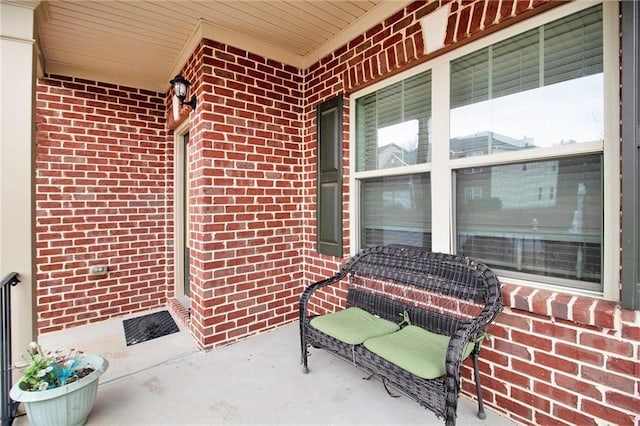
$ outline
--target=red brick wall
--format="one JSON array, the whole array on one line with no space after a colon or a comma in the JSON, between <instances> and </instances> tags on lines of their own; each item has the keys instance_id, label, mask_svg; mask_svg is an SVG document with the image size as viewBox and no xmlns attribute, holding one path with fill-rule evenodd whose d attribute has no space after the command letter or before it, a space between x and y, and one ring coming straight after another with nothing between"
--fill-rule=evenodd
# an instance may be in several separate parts
<instances>
[{"instance_id":1,"label":"red brick wall","mask_svg":"<svg viewBox=\"0 0 640 426\"><path fill-rule=\"evenodd\" d=\"M301 287L335 272L343 259L317 255L315 248L315 199L316 137L315 108L319 102L345 92L343 217L346 255L350 252L349 229L349 93L476 38L557 5L538 1L453 1L445 48L428 56L424 55L418 19L436 9L439 3L416 2L303 71L208 40L198 47L183 71L198 96L198 108L189 116L189 131L193 142L191 202L192 286L190 329L201 347L207 350L296 319ZM162 304L173 295L171 233L173 180L171 136L164 131L164 95L79 80L49 78L38 83L37 233L39 327L44 332ZM484 347L482 364L483 388L489 404L524 424L637 424L640 420L640 314L595 299L506 285L504 292L506 308L493 329L494 338ZM107 277L88 277L88 265L103 263L113 268ZM342 303L341 291L330 294L318 309L329 309ZM465 366L463 390L472 395L469 368Z\"/></svg>"},{"instance_id":2,"label":"red brick wall","mask_svg":"<svg viewBox=\"0 0 640 426\"><path fill-rule=\"evenodd\" d=\"M189 127L194 153L190 159L192 176L191 201L191 329L202 348L210 349L297 319L297 301L303 275L302 240L301 131L302 79L300 70L216 42L204 41L192 56L184 71L196 91L200 105L190 116Z\"/></svg>"},{"instance_id":3,"label":"red brick wall","mask_svg":"<svg viewBox=\"0 0 640 426\"><path fill-rule=\"evenodd\" d=\"M484 348L481 369L486 376L485 397L502 410L508 410L517 421L530 424L556 424L560 422L583 425L603 423L622 425L636 425L640 419L640 362L638 358L640 346L640 312L621 309L619 305L601 300L507 284L503 284L503 301L506 307L491 332L494 336L491 345ZM466 392L474 391L469 383L465 383Z\"/></svg>"},{"instance_id":4,"label":"red brick wall","mask_svg":"<svg viewBox=\"0 0 640 426\"><path fill-rule=\"evenodd\" d=\"M165 129L165 95L142 90L64 77L50 76L37 81L35 185L36 212L37 324L41 333L84 324L163 305L171 289L166 285L172 280L172 228L168 226L172 219L172 140ZM89 275L89 268L94 265L106 265L109 273L99 276Z\"/></svg>"},{"instance_id":5,"label":"red brick wall","mask_svg":"<svg viewBox=\"0 0 640 426\"><path fill-rule=\"evenodd\" d=\"M563 294L507 284L503 292L506 308L491 331L495 336L483 348L481 364L483 391L489 405L523 424L601 424L640 425L640 313L621 309L619 305L592 298ZM419 19L440 7L439 2L415 2L313 65L306 74L304 153L305 221L304 225L306 276L307 284L334 273L344 260L315 254L315 169L316 135L315 109L318 103L346 92L343 130L344 168L343 191L345 254L350 253L349 230L349 147L349 93L420 63L475 39L561 4L531 0L519 1L452 1L444 48L425 56ZM345 303L339 290L328 294L314 306L317 311L330 310ZM470 396L475 394L470 366L464 366L463 391Z\"/></svg>"}]
</instances>

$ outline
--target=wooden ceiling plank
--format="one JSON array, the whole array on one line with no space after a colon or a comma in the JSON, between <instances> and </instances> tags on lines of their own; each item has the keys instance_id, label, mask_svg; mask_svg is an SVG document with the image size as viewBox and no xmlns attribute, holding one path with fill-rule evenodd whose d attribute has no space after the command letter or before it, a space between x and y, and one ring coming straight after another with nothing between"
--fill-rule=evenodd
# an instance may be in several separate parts
<instances>
[{"instance_id":1,"label":"wooden ceiling plank","mask_svg":"<svg viewBox=\"0 0 640 426\"><path fill-rule=\"evenodd\" d=\"M309 65L359 34L369 24L373 25L403 7L409 0L156 0L49 0L52 18L42 24L38 37L45 59L56 70L109 79L142 83L147 89L152 85L164 91L166 77L173 72L177 61L189 54L182 51L193 49L192 37L200 35L216 38L245 50L303 68ZM203 21L207 23L209 30L200 33ZM132 72L131 76L123 76L125 72Z\"/></svg>"},{"instance_id":2,"label":"wooden ceiling plank","mask_svg":"<svg viewBox=\"0 0 640 426\"><path fill-rule=\"evenodd\" d=\"M320 40L325 40L334 35L339 28L334 26L330 29L331 26L318 26L315 18L304 10L294 6L291 1L275 1L267 3L275 10L274 18L278 20L285 20L287 28L283 29L291 31L294 36L301 36L313 40L315 45Z\"/></svg>"},{"instance_id":3,"label":"wooden ceiling plank","mask_svg":"<svg viewBox=\"0 0 640 426\"><path fill-rule=\"evenodd\" d=\"M329 2L331 7L340 9L352 16L354 20L371 9L380 1L340 1L338 2Z\"/></svg>"},{"instance_id":4,"label":"wooden ceiling plank","mask_svg":"<svg viewBox=\"0 0 640 426\"><path fill-rule=\"evenodd\" d=\"M82 24L78 24L78 31L69 31L62 28L67 24L73 23L73 21L66 22L61 20L63 25L45 29L43 34L53 36L52 38L64 37L68 40L77 40L79 44L91 36L92 40L113 43L119 43L124 44L133 42L147 45L151 49L179 50L183 45L175 40L169 42L156 38L131 37L131 35L124 32L119 32L111 30L104 30L98 29Z\"/></svg>"},{"instance_id":5,"label":"wooden ceiling plank","mask_svg":"<svg viewBox=\"0 0 640 426\"><path fill-rule=\"evenodd\" d=\"M295 16L293 15L298 10L290 7L286 8L281 7L283 2L265 2L256 7L264 12L262 19L269 23L276 22L280 22L278 34L274 33L274 40L277 41L287 40L289 44L293 44L302 46L306 49L315 45L318 41L331 37L333 33L327 29L323 27L314 26L307 15L299 14Z\"/></svg>"},{"instance_id":6,"label":"wooden ceiling plank","mask_svg":"<svg viewBox=\"0 0 640 426\"><path fill-rule=\"evenodd\" d=\"M59 37L56 41L48 44L48 49L50 53L66 51L79 55L91 56L93 50L101 52L101 56L107 56L103 53L108 50L110 51L108 57L122 57L126 56L130 59L140 59L158 61L171 62L177 53L177 50L163 50L159 49L153 50L144 45L134 46L130 44L119 44L121 45L110 44L105 46L90 36L79 42L71 38L63 37ZM82 48L82 44L90 44L98 48L88 50ZM57 57L54 55L52 59Z\"/></svg>"},{"instance_id":7,"label":"wooden ceiling plank","mask_svg":"<svg viewBox=\"0 0 640 426\"><path fill-rule=\"evenodd\" d=\"M189 17L182 14L173 14L166 10L165 5L171 2L137 1L84 1L80 2L65 0L57 0L53 2L58 7L83 12L90 10L129 21L138 22L138 17L145 17L145 19L155 22L162 22L170 28L172 24L185 25L193 25ZM83 3L86 6L82 7Z\"/></svg>"},{"instance_id":8,"label":"wooden ceiling plank","mask_svg":"<svg viewBox=\"0 0 640 426\"><path fill-rule=\"evenodd\" d=\"M349 22L345 20L343 16L337 16L327 11L327 9L322 5L326 2L301 2L293 3L293 5L304 13L312 17L316 24L320 24L328 26L333 29L332 33L334 34L339 31L345 26L349 24Z\"/></svg>"},{"instance_id":9,"label":"wooden ceiling plank","mask_svg":"<svg viewBox=\"0 0 640 426\"><path fill-rule=\"evenodd\" d=\"M142 26L135 18L127 17L109 13L101 4L108 2L98 2L100 6L85 10L73 8L56 8L51 11L55 21L61 20L75 22L77 26L80 22L86 22L88 26L97 30L106 30L111 29L111 32L125 32L140 37L148 37L153 36L153 38L167 39L183 37L186 38L185 34L192 30L192 26L185 30L179 30L172 27L168 29L161 26ZM52 20L44 25L45 28L52 24ZM75 25L67 29L73 30ZM58 1L53 4L59 5ZM66 4L68 2L59 2Z\"/></svg>"},{"instance_id":10,"label":"wooden ceiling plank","mask_svg":"<svg viewBox=\"0 0 640 426\"><path fill-rule=\"evenodd\" d=\"M112 29L103 28L99 29L94 27L89 24L79 24L76 22L77 28L73 31L65 30L59 26L41 29L44 37L57 37L66 34L81 41L91 34L95 39L103 38L101 39L111 38L116 41L129 42L133 40L139 43L144 43L150 46L150 48L165 48L180 49L183 45L177 40L168 40L153 38L149 36L143 37L134 36L129 33ZM75 22L72 19L68 21L64 20L60 20L61 24L72 24Z\"/></svg>"},{"instance_id":11,"label":"wooden ceiling plank","mask_svg":"<svg viewBox=\"0 0 640 426\"><path fill-rule=\"evenodd\" d=\"M263 9L257 11L254 9L250 14L246 9L245 2L231 2L232 4L224 2L215 2L222 5L218 10L219 14L214 21L218 27L228 27L231 31L249 36L281 48L284 47L298 52L302 50L306 51L309 47L316 44L317 40L304 34L302 30L300 34L290 33L289 24L282 21L282 13L272 19L265 19ZM284 36L281 34L286 32L291 34Z\"/></svg>"},{"instance_id":12,"label":"wooden ceiling plank","mask_svg":"<svg viewBox=\"0 0 640 426\"><path fill-rule=\"evenodd\" d=\"M271 2L257 2L256 6L251 8L244 2L233 2L230 6L233 11L233 15L238 17L238 23L244 24L249 23L257 27L252 32L256 34L266 31L274 35L271 37L275 39L282 38L297 37L299 36L310 41L314 41L312 37L305 36L303 31L304 27L299 25L292 21L290 13L280 11L280 9L274 8ZM278 33L291 33L291 36L278 37ZM301 32L293 32L290 27L297 27Z\"/></svg>"}]
</instances>

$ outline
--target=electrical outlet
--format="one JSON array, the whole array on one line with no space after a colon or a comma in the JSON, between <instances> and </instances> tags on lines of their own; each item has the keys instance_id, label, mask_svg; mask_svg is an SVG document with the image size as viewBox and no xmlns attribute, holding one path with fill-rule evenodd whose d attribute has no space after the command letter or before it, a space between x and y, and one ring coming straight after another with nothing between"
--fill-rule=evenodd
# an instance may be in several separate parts
<instances>
[{"instance_id":1,"label":"electrical outlet","mask_svg":"<svg viewBox=\"0 0 640 426\"><path fill-rule=\"evenodd\" d=\"M107 266L105 265L95 265L97 266L92 266L90 269L90 274L93 275L102 275L107 273Z\"/></svg>"}]
</instances>

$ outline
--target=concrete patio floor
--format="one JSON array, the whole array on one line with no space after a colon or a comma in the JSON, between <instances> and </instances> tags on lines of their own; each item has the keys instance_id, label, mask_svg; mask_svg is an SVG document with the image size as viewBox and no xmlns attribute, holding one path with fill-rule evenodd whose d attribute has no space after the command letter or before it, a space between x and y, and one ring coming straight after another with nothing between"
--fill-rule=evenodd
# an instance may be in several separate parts
<instances>
[{"instance_id":1,"label":"concrete patio floor","mask_svg":"<svg viewBox=\"0 0 640 426\"><path fill-rule=\"evenodd\" d=\"M125 317L41 336L40 343L46 349L83 348L86 352L102 354L109 362L109 368L101 378L95 405L88 419L88 425L216 425L220 424L337 425L408 425L412 424L443 425L442 421L407 397L390 398L379 380L363 381L364 372L322 350L311 350L309 374L303 375L299 362L298 326L296 322L207 353L200 352L188 332L182 329L177 333L127 347L122 322ZM458 408L458 424L493 426L516 424L497 412L487 409L487 419L483 421L476 418L476 402L462 396ZM16 426L29 425L26 415L13 421Z\"/></svg>"}]
</instances>

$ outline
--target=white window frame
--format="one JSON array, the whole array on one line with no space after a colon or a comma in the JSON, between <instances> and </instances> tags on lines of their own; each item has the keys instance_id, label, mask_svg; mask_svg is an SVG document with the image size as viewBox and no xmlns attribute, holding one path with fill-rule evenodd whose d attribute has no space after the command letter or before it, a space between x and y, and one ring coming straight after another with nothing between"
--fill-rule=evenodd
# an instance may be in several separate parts
<instances>
[{"instance_id":1,"label":"white window frame","mask_svg":"<svg viewBox=\"0 0 640 426\"><path fill-rule=\"evenodd\" d=\"M603 153L604 182L603 209L602 292L597 292L508 277L500 277L502 282L557 290L600 297L614 301L619 301L620 265L620 246L619 231L620 198L619 93L619 37L618 2L581 1L565 4L460 47L422 64L353 93L350 97L350 122L355 123L356 99L419 73L430 69L432 73L432 90L431 99L438 99L432 103L431 163L380 170L357 172L354 167L350 167L349 181L352 192L349 202L350 216L350 251L353 256L360 246L360 214L359 207L361 179L429 172L432 184L432 251L453 253L455 242L454 170L472 167L488 167L502 164L540 160L597 153ZM450 61L542 25L588 8L603 3L603 23L604 29L603 46L604 104L604 142L599 141L526 150L455 159L449 158L450 124ZM357 144L353 141L350 146L350 164L355 165ZM350 141L356 140L355 130L357 126L353 125L350 129Z\"/></svg>"},{"instance_id":2,"label":"white window frame","mask_svg":"<svg viewBox=\"0 0 640 426\"><path fill-rule=\"evenodd\" d=\"M467 187L469 188L465 188L464 199L467 200L473 200L482 198L482 188L480 187Z\"/></svg>"}]
</instances>

